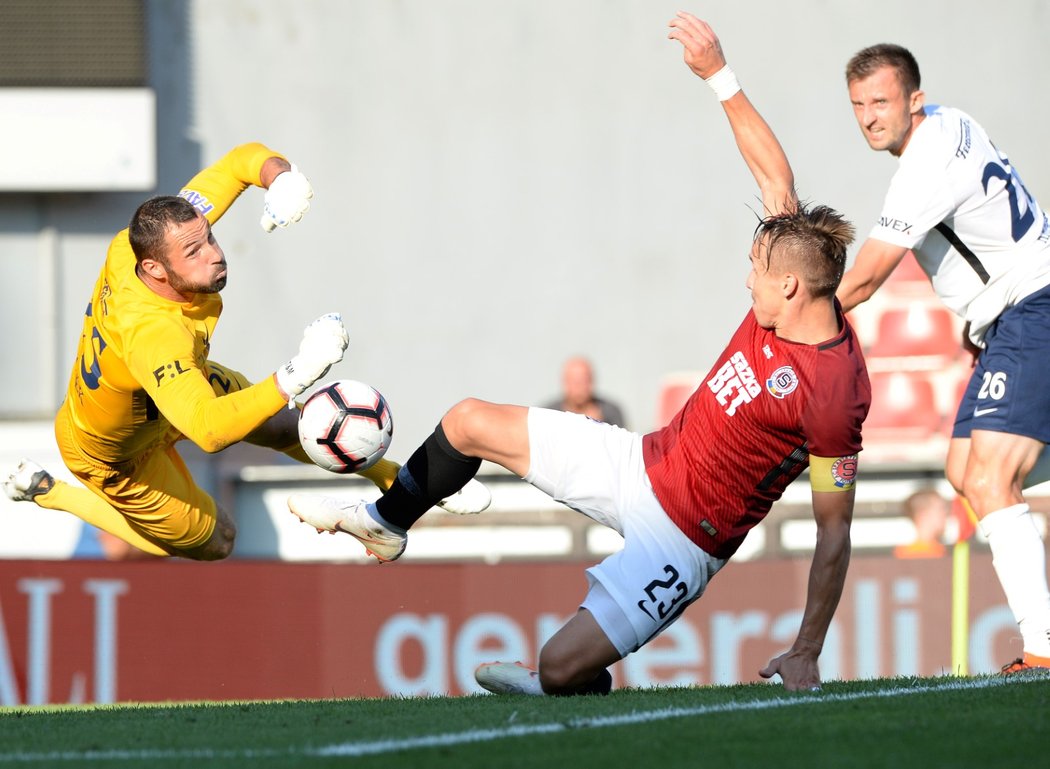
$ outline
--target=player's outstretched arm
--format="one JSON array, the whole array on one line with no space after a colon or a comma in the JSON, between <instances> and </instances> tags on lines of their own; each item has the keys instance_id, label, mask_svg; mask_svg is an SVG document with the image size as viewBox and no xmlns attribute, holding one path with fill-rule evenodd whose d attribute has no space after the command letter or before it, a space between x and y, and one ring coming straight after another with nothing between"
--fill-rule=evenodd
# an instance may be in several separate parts
<instances>
[{"instance_id":1,"label":"player's outstretched arm","mask_svg":"<svg viewBox=\"0 0 1050 769\"><path fill-rule=\"evenodd\" d=\"M332 365L342 360L349 341L347 332L338 313L331 313L318 318L305 329L298 354L276 371L274 377L279 391L289 402L289 407L294 408L294 398L305 390L326 374Z\"/></svg>"},{"instance_id":2,"label":"player's outstretched arm","mask_svg":"<svg viewBox=\"0 0 1050 769\"><path fill-rule=\"evenodd\" d=\"M844 312L848 312L858 305L868 300L885 281L908 253L909 249L872 238L868 238L862 245L856 256L853 266L845 272L836 293Z\"/></svg>"},{"instance_id":3,"label":"player's outstretched arm","mask_svg":"<svg viewBox=\"0 0 1050 769\"><path fill-rule=\"evenodd\" d=\"M840 599L851 554L850 531L855 493L852 489L848 491L823 492L813 491L813 512L817 523L817 539L809 576L806 603L799 633L791 649L771 661L759 674L766 678L779 674L786 690L793 691L819 688L821 681L818 666L818 660L831 621Z\"/></svg>"},{"instance_id":4,"label":"player's outstretched arm","mask_svg":"<svg viewBox=\"0 0 1050 769\"><path fill-rule=\"evenodd\" d=\"M255 186L266 188L274 186L276 180L290 172L293 167L277 152L258 142L249 142L233 148L217 161L198 172L184 185L179 194L195 205L212 224L218 221L235 201L248 187Z\"/></svg>"},{"instance_id":5,"label":"player's outstretched arm","mask_svg":"<svg viewBox=\"0 0 1050 769\"><path fill-rule=\"evenodd\" d=\"M694 73L705 80L713 89L721 102L731 125L738 148L760 188L765 214L775 214L794 209L797 203L792 170L784 151L770 128L740 88L735 75L727 65L718 38L708 24L689 13L680 11L669 23L671 30L668 37L683 44L685 62Z\"/></svg>"}]
</instances>

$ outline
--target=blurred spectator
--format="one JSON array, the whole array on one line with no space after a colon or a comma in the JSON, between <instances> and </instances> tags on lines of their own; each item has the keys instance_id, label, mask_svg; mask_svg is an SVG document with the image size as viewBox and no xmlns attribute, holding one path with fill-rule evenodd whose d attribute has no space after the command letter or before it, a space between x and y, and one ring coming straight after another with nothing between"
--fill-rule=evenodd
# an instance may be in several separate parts
<instances>
[{"instance_id":1,"label":"blurred spectator","mask_svg":"<svg viewBox=\"0 0 1050 769\"><path fill-rule=\"evenodd\" d=\"M582 414L597 420L622 427L627 427L623 412L619 405L596 394L594 390L594 377L592 365L586 357L574 356L565 361L562 371L562 395L557 399L545 404L546 408Z\"/></svg>"},{"instance_id":2,"label":"blurred spectator","mask_svg":"<svg viewBox=\"0 0 1050 769\"><path fill-rule=\"evenodd\" d=\"M897 546L894 550L894 557L905 559L943 557L947 551L943 540L951 509L951 503L934 489L925 489L914 493L904 503L905 509L914 524L915 538L911 543Z\"/></svg>"}]
</instances>

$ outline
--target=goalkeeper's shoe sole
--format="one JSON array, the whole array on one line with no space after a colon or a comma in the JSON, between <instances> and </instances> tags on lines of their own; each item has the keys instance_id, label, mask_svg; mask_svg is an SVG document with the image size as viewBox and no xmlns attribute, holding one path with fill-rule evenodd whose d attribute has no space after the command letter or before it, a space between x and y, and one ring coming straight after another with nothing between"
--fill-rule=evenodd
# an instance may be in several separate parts
<instances>
[{"instance_id":1,"label":"goalkeeper's shoe sole","mask_svg":"<svg viewBox=\"0 0 1050 769\"><path fill-rule=\"evenodd\" d=\"M1001 668L1001 675L1010 676L1018 674L1037 674L1041 676L1050 676L1050 658L1042 657L1032 654L1026 652L1023 657L1019 657Z\"/></svg>"},{"instance_id":2,"label":"goalkeeper's shoe sole","mask_svg":"<svg viewBox=\"0 0 1050 769\"><path fill-rule=\"evenodd\" d=\"M407 543L407 533L391 529L373 518L368 512L364 501L348 502L331 497L313 494L294 494L289 497L288 504L290 511L303 522L315 528L319 532L344 532L359 540L368 552L382 562L396 561L403 553Z\"/></svg>"},{"instance_id":3,"label":"goalkeeper's shoe sole","mask_svg":"<svg viewBox=\"0 0 1050 769\"><path fill-rule=\"evenodd\" d=\"M485 510L490 506L492 498L489 489L483 484L475 479L471 479L463 488L436 504L447 512L459 515L470 515L477 514Z\"/></svg>"},{"instance_id":4,"label":"goalkeeper's shoe sole","mask_svg":"<svg viewBox=\"0 0 1050 769\"><path fill-rule=\"evenodd\" d=\"M32 501L36 496L46 493L52 489L55 482L52 476L38 464L28 459L22 459L18 465L3 482L3 488L6 495L13 501Z\"/></svg>"},{"instance_id":5,"label":"goalkeeper's shoe sole","mask_svg":"<svg viewBox=\"0 0 1050 769\"><path fill-rule=\"evenodd\" d=\"M526 667L520 663L493 662L480 665L475 671L475 679L480 686L491 693L503 695L516 694L539 696L544 694L540 682L538 672Z\"/></svg>"}]
</instances>

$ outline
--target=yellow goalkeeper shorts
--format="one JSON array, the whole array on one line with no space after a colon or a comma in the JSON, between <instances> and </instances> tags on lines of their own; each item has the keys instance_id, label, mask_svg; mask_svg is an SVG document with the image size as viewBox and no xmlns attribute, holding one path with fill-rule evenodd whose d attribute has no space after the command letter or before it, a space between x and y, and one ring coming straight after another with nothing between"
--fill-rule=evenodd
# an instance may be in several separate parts
<instances>
[{"instance_id":1,"label":"yellow goalkeeper shorts","mask_svg":"<svg viewBox=\"0 0 1050 769\"><path fill-rule=\"evenodd\" d=\"M185 437L173 430L148 450L130 460L116 464L103 464L85 455L76 443L66 405L64 402L56 416L55 429L58 446L65 464L75 477L149 537L178 549L187 550L203 545L211 536L216 523L217 507L213 498L196 484L174 444ZM216 394L220 396L251 386L242 374L207 361L209 379Z\"/></svg>"}]
</instances>

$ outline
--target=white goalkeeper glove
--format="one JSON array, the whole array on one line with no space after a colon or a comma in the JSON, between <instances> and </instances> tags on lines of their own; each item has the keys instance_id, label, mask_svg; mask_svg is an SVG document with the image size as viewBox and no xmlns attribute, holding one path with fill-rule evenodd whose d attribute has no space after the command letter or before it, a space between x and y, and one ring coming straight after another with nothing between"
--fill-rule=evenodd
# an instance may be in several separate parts
<instances>
[{"instance_id":1,"label":"white goalkeeper glove","mask_svg":"<svg viewBox=\"0 0 1050 769\"><path fill-rule=\"evenodd\" d=\"M309 200L313 197L313 188L306 178L293 163L290 171L283 172L274 178L264 196L264 210L259 224L268 233L279 227L286 227L292 223L300 221L310 206Z\"/></svg>"},{"instance_id":2,"label":"white goalkeeper glove","mask_svg":"<svg viewBox=\"0 0 1050 769\"><path fill-rule=\"evenodd\" d=\"M289 408L294 408L294 399L305 390L326 374L332 365L342 360L344 352L348 346L349 338L339 313L329 313L317 319L306 327L298 354L277 370L276 379L278 387L289 398Z\"/></svg>"}]
</instances>

